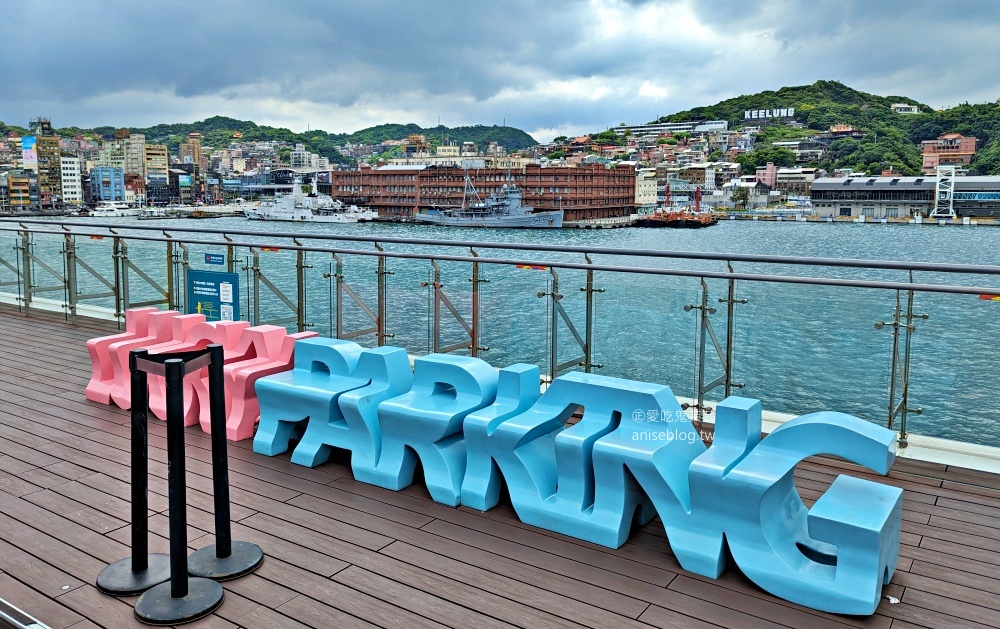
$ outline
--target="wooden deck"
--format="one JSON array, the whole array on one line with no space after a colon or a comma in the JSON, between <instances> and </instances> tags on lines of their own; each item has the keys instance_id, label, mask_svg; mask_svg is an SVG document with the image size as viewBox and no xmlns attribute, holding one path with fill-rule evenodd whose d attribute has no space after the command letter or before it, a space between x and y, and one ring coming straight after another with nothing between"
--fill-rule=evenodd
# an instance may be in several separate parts
<instances>
[{"instance_id":1,"label":"wooden deck","mask_svg":"<svg viewBox=\"0 0 1000 629\"><path fill-rule=\"evenodd\" d=\"M521 524L508 506L484 513L434 504L420 484L398 493L355 482L343 460L312 469L290 464L287 457L255 456L248 441L229 447L234 538L258 542L268 557L257 573L225 584L225 604L196 626L295 627L615 627L879 627L1000 627L1000 477L933 464L899 463L886 481L905 488L901 563L886 593L901 602L883 600L876 615L862 619L824 614L786 603L754 587L732 565L717 582L684 572L673 558L657 520L635 533L621 549L611 550ZM0 310L0 561L0 596L53 627L140 626L131 613L134 599L115 599L100 594L93 584L103 566L128 555L129 413L84 400L83 392L90 373L84 340L110 332L105 324L68 325L50 316L24 317L8 308ZM212 515L209 440L196 426L187 432L189 543L194 550L211 542ZM150 455L150 518L152 551L167 552L165 426L151 418ZM818 460L799 465L799 490L809 502L849 465Z\"/></svg>"}]
</instances>

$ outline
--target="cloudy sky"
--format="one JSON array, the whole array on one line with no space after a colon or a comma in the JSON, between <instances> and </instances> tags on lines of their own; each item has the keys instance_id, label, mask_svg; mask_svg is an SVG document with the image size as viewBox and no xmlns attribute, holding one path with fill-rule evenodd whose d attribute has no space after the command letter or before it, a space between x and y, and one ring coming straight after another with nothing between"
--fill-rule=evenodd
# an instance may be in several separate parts
<instances>
[{"instance_id":1,"label":"cloudy sky","mask_svg":"<svg viewBox=\"0 0 1000 629\"><path fill-rule=\"evenodd\" d=\"M303 131L308 127L346 133L384 122L413 122L423 125L507 124L525 130L539 140L608 128L621 122L635 123L742 94L831 78L867 92L908 96L937 108L1000 98L999 1L843 0L660 0L492 0L0 0L4 26L0 31L0 121L24 126L35 115L51 116L54 126L147 126L158 123L191 122L218 114Z\"/></svg>"}]
</instances>

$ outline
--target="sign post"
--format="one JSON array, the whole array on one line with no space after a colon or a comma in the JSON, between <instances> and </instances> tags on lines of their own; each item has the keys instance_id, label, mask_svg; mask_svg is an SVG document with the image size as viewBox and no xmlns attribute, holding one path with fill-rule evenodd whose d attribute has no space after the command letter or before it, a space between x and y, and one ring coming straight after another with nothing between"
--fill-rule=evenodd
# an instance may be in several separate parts
<instances>
[{"instance_id":1,"label":"sign post","mask_svg":"<svg viewBox=\"0 0 1000 629\"><path fill-rule=\"evenodd\" d=\"M206 315L206 321L235 321L240 319L239 300L239 275L235 273L208 271L189 269L187 273L186 288L186 312L190 314L194 313Z\"/></svg>"}]
</instances>

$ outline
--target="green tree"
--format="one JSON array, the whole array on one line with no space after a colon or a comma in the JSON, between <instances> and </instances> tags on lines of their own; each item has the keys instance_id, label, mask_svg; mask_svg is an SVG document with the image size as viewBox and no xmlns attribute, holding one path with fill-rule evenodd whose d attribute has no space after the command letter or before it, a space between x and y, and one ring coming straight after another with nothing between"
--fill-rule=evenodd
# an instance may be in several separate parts
<instances>
[{"instance_id":1,"label":"green tree","mask_svg":"<svg viewBox=\"0 0 1000 629\"><path fill-rule=\"evenodd\" d=\"M546 154L547 158L552 160L561 159L565 156L565 152L561 150L556 150Z\"/></svg>"},{"instance_id":2,"label":"green tree","mask_svg":"<svg viewBox=\"0 0 1000 629\"><path fill-rule=\"evenodd\" d=\"M749 188L745 187L738 187L734 189L731 197L734 204L738 209L746 210L750 198Z\"/></svg>"},{"instance_id":3,"label":"green tree","mask_svg":"<svg viewBox=\"0 0 1000 629\"><path fill-rule=\"evenodd\" d=\"M794 152L785 147L781 147L770 144L758 144L752 150L737 157L735 161L742 165L744 172L751 172L755 171L757 167L772 163L777 167L789 167L795 164L796 156Z\"/></svg>"}]
</instances>

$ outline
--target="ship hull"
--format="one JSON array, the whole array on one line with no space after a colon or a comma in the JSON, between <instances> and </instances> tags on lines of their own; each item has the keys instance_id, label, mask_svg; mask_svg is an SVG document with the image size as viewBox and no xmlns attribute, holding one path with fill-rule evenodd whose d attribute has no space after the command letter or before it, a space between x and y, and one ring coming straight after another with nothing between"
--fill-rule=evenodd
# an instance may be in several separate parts
<instances>
[{"instance_id":1,"label":"ship hull","mask_svg":"<svg viewBox=\"0 0 1000 629\"><path fill-rule=\"evenodd\" d=\"M549 229L558 229L562 227L563 213L556 211L554 212L540 212L509 216L458 217L441 214L419 214L414 219L419 223L451 227L500 228Z\"/></svg>"},{"instance_id":2,"label":"ship hull","mask_svg":"<svg viewBox=\"0 0 1000 629\"><path fill-rule=\"evenodd\" d=\"M259 211L247 210L245 212L248 219L257 220L284 222L325 223L354 223L365 222L373 220L373 216L366 214L353 215L345 214L317 215L304 215L284 216L263 214Z\"/></svg>"}]
</instances>

